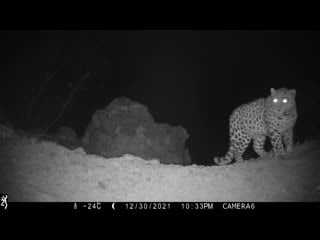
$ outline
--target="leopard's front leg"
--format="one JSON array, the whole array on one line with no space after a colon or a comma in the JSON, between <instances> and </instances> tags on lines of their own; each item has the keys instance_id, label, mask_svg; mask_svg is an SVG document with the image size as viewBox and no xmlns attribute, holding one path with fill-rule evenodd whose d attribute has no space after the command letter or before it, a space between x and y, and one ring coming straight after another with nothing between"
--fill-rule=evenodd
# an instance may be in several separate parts
<instances>
[{"instance_id":1,"label":"leopard's front leg","mask_svg":"<svg viewBox=\"0 0 320 240\"><path fill-rule=\"evenodd\" d=\"M284 143L286 146L286 154L290 154L292 152L293 148L293 131L291 128L290 130L284 133L283 135L283 139Z\"/></svg>"},{"instance_id":2,"label":"leopard's front leg","mask_svg":"<svg viewBox=\"0 0 320 240\"><path fill-rule=\"evenodd\" d=\"M282 140L281 134L277 131L275 130L270 132L270 136L272 147L273 152L273 156L275 159L279 159L280 157L284 155L284 150Z\"/></svg>"}]
</instances>

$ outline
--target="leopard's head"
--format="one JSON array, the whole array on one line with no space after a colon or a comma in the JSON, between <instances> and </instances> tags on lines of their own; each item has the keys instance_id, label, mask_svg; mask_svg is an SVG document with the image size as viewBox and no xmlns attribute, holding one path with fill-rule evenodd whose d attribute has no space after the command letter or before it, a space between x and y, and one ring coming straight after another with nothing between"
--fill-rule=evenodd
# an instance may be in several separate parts
<instances>
[{"instance_id":1,"label":"leopard's head","mask_svg":"<svg viewBox=\"0 0 320 240\"><path fill-rule=\"evenodd\" d=\"M275 89L271 88L270 91L271 94L268 98L268 104L272 109L275 112L283 114L284 116L288 116L292 114L293 110L294 112L296 108L295 95L296 97L296 90L294 89L288 90L290 89L285 88Z\"/></svg>"}]
</instances>

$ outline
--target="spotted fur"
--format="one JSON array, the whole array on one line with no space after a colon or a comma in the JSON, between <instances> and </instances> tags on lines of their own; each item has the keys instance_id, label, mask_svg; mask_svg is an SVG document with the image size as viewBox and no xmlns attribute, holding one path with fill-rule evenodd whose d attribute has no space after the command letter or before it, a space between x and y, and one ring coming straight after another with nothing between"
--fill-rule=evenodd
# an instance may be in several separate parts
<instances>
[{"instance_id":1,"label":"spotted fur","mask_svg":"<svg viewBox=\"0 0 320 240\"><path fill-rule=\"evenodd\" d=\"M290 90L283 88L275 90L276 89L271 88L271 94L266 98L261 98L246 104L240 106L233 110L229 120L229 129L230 145L228 151L224 157L215 157L214 160L215 164L221 165L230 164L234 158L236 162L242 162L243 160L242 155L252 139L253 141L253 146L256 153L261 157L265 155L264 145L267 136L269 136L271 141L274 157L279 159L279 156L287 154L291 152L293 147L293 128L298 117L295 99L296 92L294 89Z\"/></svg>"}]
</instances>

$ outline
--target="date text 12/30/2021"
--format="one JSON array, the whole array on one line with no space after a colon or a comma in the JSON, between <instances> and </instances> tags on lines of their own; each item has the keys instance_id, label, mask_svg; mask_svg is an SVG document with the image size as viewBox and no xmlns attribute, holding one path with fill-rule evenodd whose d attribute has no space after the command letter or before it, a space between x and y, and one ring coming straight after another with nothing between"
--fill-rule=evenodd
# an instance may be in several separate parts
<instances>
[{"instance_id":1,"label":"date text 12/30/2021","mask_svg":"<svg viewBox=\"0 0 320 240\"><path fill-rule=\"evenodd\" d=\"M75 210L80 208L90 210L99 210L108 208L114 210L251 210L255 209L255 203L249 202L246 203L242 202L221 202L217 203L211 202L116 202L110 203L92 202L87 203L81 203L80 205L74 202L74 208Z\"/></svg>"}]
</instances>

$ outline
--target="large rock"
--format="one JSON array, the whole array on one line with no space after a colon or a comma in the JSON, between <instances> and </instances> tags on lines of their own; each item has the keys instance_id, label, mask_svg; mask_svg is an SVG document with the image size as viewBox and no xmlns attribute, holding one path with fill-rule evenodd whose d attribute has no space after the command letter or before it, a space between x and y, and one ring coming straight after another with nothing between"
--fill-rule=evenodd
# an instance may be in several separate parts
<instances>
[{"instance_id":1,"label":"large rock","mask_svg":"<svg viewBox=\"0 0 320 240\"><path fill-rule=\"evenodd\" d=\"M122 156L124 154L130 154L141 157L147 160L154 158L159 159L161 163L170 164L182 164L184 165L191 164L191 159L188 152L185 148L185 142L188 138L188 134L184 128L180 127L172 127L168 124L161 124L155 123L152 116L148 111L147 107L139 103L132 101L125 97L121 97L114 100L104 109L95 112L82 140L83 147L86 152L102 155L109 158Z\"/></svg>"}]
</instances>

